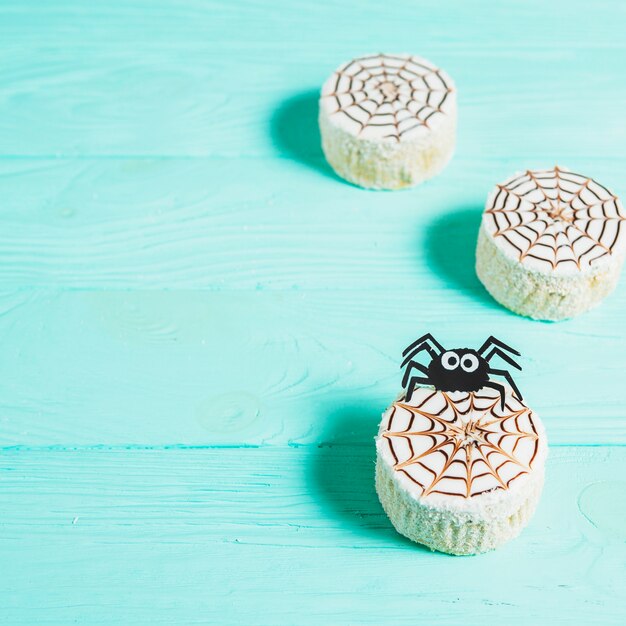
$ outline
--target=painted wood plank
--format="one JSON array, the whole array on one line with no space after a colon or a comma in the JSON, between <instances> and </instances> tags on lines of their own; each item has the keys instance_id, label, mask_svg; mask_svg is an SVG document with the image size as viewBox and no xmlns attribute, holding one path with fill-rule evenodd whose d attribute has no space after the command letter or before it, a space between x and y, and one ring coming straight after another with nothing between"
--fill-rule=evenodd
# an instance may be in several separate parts
<instances>
[{"instance_id":1,"label":"painted wood plank","mask_svg":"<svg viewBox=\"0 0 626 626\"><path fill-rule=\"evenodd\" d=\"M472 623L525 625L531 623L619 625L626 619L624 518L626 503L622 469L626 460L626 448L562 448L551 451L545 491L537 513L522 536L495 552L477 557L448 557L419 548L397 535L381 510L373 489L373 448L336 446L222 450L143 450L4 452L0 458L0 555L1 621L8 624L126 623L313 624L347 624L416 623Z\"/></svg>"},{"instance_id":2,"label":"painted wood plank","mask_svg":"<svg viewBox=\"0 0 626 626\"><path fill-rule=\"evenodd\" d=\"M13 287L249 289L397 289L418 295L425 290L438 289L443 308L451 291L466 295L473 304L492 308L473 272L475 246L482 207L494 184L529 164L524 158L506 161L457 159L443 175L410 193L372 193L350 186L294 160L283 159L203 160L0 160L0 216L4 223L0 236L0 284L6 289ZM623 160L581 159L565 165L595 177L624 197L626 188L622 183ZM623 285L619 297L626 297Z\"/></svg>"},{"instance_id":3,"label":"painted wood plank","mask_svg":"<svg viewBox=\"0 0 626 626\"><path fill-rule=\"evenodd\" d=\"M480 345L492 332L524 351L524 371L515 376L529 404L543 417L552 443L626 443L626 425L623 391L626 384L623 355L626 351L621 298L615 298L598 310L571 322L555 325L534 323L477 302L468 293L427 289L415 294L405 291L208 292L204 291L16 291L0 296L0 338L3 348L3 373L0 379L0 421L3 446L65 446L147 444L235 445L348 443L371 444L381 412L400 390L400 352L412 339L429 329L449 346Z\"/></svg>"},{"instance_id":4,"label":"painted wood plank","mask_svg":"<svg viewBox=\"0 0 626 626\"><path fill-rule=\"evenodd\" d=\"M525 157L550 160L584 156L621 158L626 135L621 116L626 87L623 79L626 54L622 33L626 9L620 0L597 2L591 12L583 1L468 3L461 0L439 3L397 0L393 10L374 0L359 3L358 11L351 3L270 1L232 2L120 0L88 5L78 0L33 4L10 0L0 6L0 50L5 61L0 72L0 155L149 155L194 156L284 155L303 149L284 128L299 123L301 112L307 113L306 126L315 122L315 91L340 62L375 49L418 52L447 68L457 81L461 96L461 152L468 156Z\"/></svg>"}]
</instances>

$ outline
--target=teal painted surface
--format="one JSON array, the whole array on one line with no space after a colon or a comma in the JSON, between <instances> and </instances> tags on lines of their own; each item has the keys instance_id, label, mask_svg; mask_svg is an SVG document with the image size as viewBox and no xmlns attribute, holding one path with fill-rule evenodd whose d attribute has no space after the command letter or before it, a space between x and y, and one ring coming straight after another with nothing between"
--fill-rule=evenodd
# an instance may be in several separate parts
<instances>
[{"instance_id":1,"label":"teal painted surface","mask_svg":"<svg viewBox=\"0 0 626 626\"><path fill-rule=\"evenodd\" d=\"M100 624L141 623L174 624L325 624L438 623L448 625L485 623L523 625L548 623L622 625L626 604L622 577L626 552L623 520L626 513L625 482L619 476L626 462L625 448L555 448L549 461L549 480L539 509L523 536L494 553L468 558L445 557L413 545L395 532L377 503L372 481L374 456L371 447L305 447L301 448L275 447L241 450L118 450L5 452L0 465L0 507L13 511L3 527L3 624L68 624L75 620ZM612 498L611 515L607 515L607 497Z\"/></svg>"},{"instance_id":2,"label":"teal painted surface","mask_svg":"<svg viewBox=\"0 0 626 626\"><path fill-rule=\"evenodd\" d=\"M624 521L626 282L600 308L560 325L533 323L506 312L489 299L472 272L473 252L482 204L491 185L519 169L557 164L588 173L626 197L623 104L626 99L626 6L620 2L506 2L396 2L393 6L372 2L135 1L131 2L3 2L0 6L0 332L3 353L0 393L0 621L7 624L127 623L300 624L417 623L622 624L626 621ZM372 484L372 443L378 416L399 388L398 355L407 342L426 329L450 344L477 344L492 332L523 350L525 369L518 379L528 401L542 415L553 445L546 492L537 515L521 538L493 554L459 560L422 551L395 535L377 503ZM337 179L322 159L316 123L316 91L339 61L375 50L418 52L446 68L459 85L460 117L457 155L443 175L415 190L395 193L364 192Z\"/></svg>"}]
</instances>

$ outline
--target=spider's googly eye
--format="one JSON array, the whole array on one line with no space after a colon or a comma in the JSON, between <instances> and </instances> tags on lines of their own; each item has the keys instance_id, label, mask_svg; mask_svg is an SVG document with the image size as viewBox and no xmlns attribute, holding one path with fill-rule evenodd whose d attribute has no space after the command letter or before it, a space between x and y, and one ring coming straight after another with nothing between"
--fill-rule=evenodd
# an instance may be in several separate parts
<instances>
[{"instance_id":1,"label":"spider's googly eye","mask_svg":"<svg viewBox=\"0 0 626 626\"><path fill-rule=\"evenodd\" d=\"M454 352L450 351L443 354L441 361L444 368L448 370L453 370L457 368L460 361L459 356Z\"/></svg>"},{"instance_id":2,"label":"spider's googly eye","mask_svg":"<svg viewBox=\"0 0 626 626\"><path fill-rule=\"evenodd\" d=\"M476 355L470 354L466 354L461 361L461 366L464 371L469 372L474 372L478 367L479 361Z\"/></svg>"}]
</instances>

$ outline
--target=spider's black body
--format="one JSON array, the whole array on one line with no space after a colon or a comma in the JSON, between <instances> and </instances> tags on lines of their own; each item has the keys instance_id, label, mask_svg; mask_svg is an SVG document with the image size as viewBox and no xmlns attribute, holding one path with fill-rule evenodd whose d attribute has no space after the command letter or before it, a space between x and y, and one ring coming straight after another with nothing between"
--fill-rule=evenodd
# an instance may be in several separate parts
<instances>
[{"instance_id":1,"label":"spider's black body","mask_svg":"<svg viewBox=\"0 0 626 626\"><path fill-rule=\"evenodd\" d=\"M502 409L505 402L505 389L503 385L490 379L490 374L503 376L514 390L516 395L521 401L522 397L508 370L491 368L490 361L492 357L497 356L516 368L522 369L506 352L519 356L518 352L492 336L477 350L462 348L447 350L428 333L409 346L403 351L404 360L401 367L405 368L403 379L403 387L407 389L406 398L409 402L417 383L432 385L435 389L448 392L456 391L475 392L486 386L495 389L500 393ZM431 360L427 367L414 359L423 351L429 352ZM422 375L411 375L417 369Z\"/></svg>"},{"instance_id":2,"label":"spider's black body","mask_svg":"<svg viewBox=\"0 0 626 626\"><path fill-rule=\"evenodd\" d=\"M441 356L431 361L428 367L428 376L433 386L437 389L444 391L477 391L485 386L489 379L489 363L475 351L470 349L455 349L450 351L458 355L460 361L459 366L452 370L446 369L443 365ZM470 372L463 369L463 364L468 363L469 359L465 358L468 355L474 355L477 359L478 363L478 367L474 370Z\"/></svg>"}]
</instances>

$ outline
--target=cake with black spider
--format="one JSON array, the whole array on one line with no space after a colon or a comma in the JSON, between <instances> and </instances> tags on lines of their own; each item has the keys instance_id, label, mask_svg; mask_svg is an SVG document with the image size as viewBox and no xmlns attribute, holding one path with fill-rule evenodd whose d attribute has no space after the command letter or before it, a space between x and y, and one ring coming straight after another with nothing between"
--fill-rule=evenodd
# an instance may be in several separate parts
<instances>
[{"instance_id":1,"label":"cake with black spider","mask_svg":"<svg viewBox=\"0 0 626 626\"><path fill-rule=\"evenodd\" d=\"M519 534L534 512L543 487L547 441L541 420L524 402L509 370L492 366L492 360L498 358L510 366L521 369L514 359L520 353L491 336L478 350L468 348L446 349L428 333L410 345L403 353L403 386L405 390L383 415L377 439L376 489L384 509L398 532L435 550L458 555L475 554L493 549ZM416 360L425 353L431 359L427 365ZM505 384L491 377L504 378Z\"/></svg>"}]
</instances>

